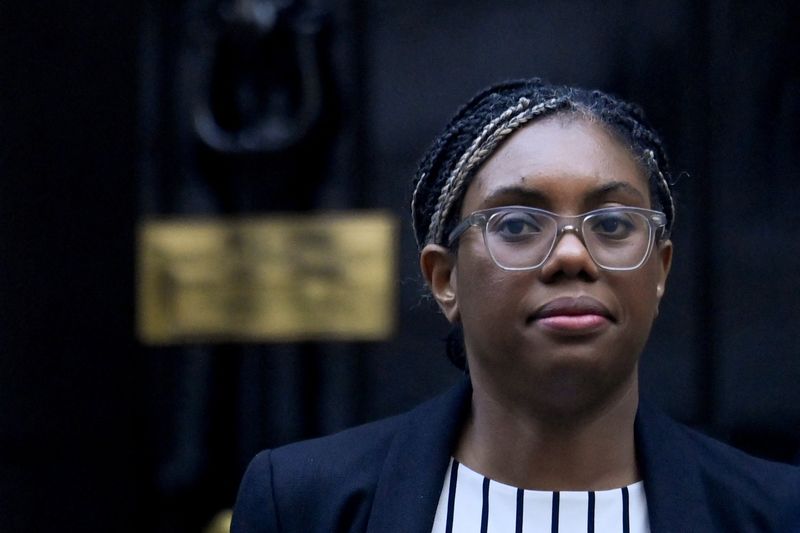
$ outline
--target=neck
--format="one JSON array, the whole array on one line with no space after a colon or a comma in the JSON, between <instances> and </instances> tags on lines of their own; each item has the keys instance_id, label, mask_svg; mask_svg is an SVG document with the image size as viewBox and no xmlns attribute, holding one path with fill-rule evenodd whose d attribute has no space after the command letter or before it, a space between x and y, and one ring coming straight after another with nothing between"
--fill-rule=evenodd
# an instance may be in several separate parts
<instances>
[{"instance_id":1,"label":"neck","mask_svg":"<svg viewBox=\"0 0 800 533\"><path fill-rule=\"evenodd\" d=\"M543 490L603 490L628 485L640 479L635 455L634 436L634 421L638 404L638 384L635 373L631 380L604 400L589 408L567 414L542 416L539 411L525 408L494 397L473 382L474 388L471 413L459 442L456 454L457 459L482 474L497 481L518 487Z\"/></svg>"}]
</instances>

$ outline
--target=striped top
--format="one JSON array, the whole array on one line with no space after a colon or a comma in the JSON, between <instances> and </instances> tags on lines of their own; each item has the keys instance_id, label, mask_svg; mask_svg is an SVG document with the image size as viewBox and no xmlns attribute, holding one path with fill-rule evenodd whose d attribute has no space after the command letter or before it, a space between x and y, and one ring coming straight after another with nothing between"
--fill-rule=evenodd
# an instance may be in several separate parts
<instances>
[{"instance_id":1,"label":"striped top","mask_svg":"<svg viewBox=\"0 0 800 533\"><path fill-rule=\"evenodd\" d=\"M521 489L493 481L452 459L445 477L432 529L432 533L622 533L649 533L646 498L642 481L623 488L599 491L564 491L556 492Z\"/></svg>"}]
</instances>

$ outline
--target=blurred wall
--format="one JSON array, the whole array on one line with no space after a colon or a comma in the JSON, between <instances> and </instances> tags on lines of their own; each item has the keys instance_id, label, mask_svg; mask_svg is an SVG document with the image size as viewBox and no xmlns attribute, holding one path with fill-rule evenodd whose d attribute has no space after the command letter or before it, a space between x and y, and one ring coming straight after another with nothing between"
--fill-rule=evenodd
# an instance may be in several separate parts
<instances>
[{"instance_id":1,"label":"blurred wall","mask_svg":"<svg viewBox=\"0 0 800 533\"><path fill-rule=\"evenodd\" d=\"M786 3L648 1L574 2L385 1L306 2L318 26L325 112L309 136L287 153L242 158L206 148L192 129L192 102L201 95L224 2L187 0L53 6L38 1L0 9L0 248L0 511L6 531L199 531L218 510L231 505L245 463L258 449L326 433L403 410L445 388L458 377L442 355L446 323L424 299L407 212L411 180L418 158L462 102L492 81L530 75L605 89L642 104L666 140L679 181L675 260L665 303L642 363L642 393L678 418L758 454L787 461L797 452L800 435L800 360L797 350L799 239L795 236L800 128L797 8ZM140 345L134 337L136 225L146 217L386 208L401 219L396 336L385 343L198 344L156 348ZM291 56L278 46L270 52L291 79Z\"/></svg>"}]
</instances>

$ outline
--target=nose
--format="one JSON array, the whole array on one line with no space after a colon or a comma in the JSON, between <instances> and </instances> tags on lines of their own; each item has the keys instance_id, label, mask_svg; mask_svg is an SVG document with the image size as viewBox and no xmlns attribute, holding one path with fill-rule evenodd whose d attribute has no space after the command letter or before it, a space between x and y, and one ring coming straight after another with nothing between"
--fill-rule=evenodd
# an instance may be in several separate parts
<instances>
[{"instance_id":1,"label":"nose","mask_svg":"<svg viewBox=\"0 0 800 533\"><path fill-rule=\"evenodd\" d=\"M599 274L599 269L589 253L577 230L571 226L565 226L560 232L549 256L542 266L541 274L545 281L553 281L561 277L572 278L579 278L588 281L596 280Z\"/></svg>"}]
</instances>

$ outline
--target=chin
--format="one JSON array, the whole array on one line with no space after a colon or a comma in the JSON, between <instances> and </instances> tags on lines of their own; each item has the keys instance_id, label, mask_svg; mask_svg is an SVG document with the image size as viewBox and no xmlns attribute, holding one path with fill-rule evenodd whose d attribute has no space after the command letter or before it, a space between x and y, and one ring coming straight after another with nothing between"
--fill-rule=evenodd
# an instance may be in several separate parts
<instances>
[{"instance_id":1,"label":"chin","mask_svg":"<svg viewBox=\"0 0 800 533\"><path fill-rule=\"evenodd\" d=\"M537 356L520 357L528 363L516 366L513 378L515 382L514 388L529 401L534 401L561 415L571 412L584 411L603 405L617 396L625 395L637 383L638 369L638 357L609 356L608 351L598 350L596 346L575 345L573 346L561 346L547 350L547 356L540 352Z\"/></svg>"}]
</instances>

